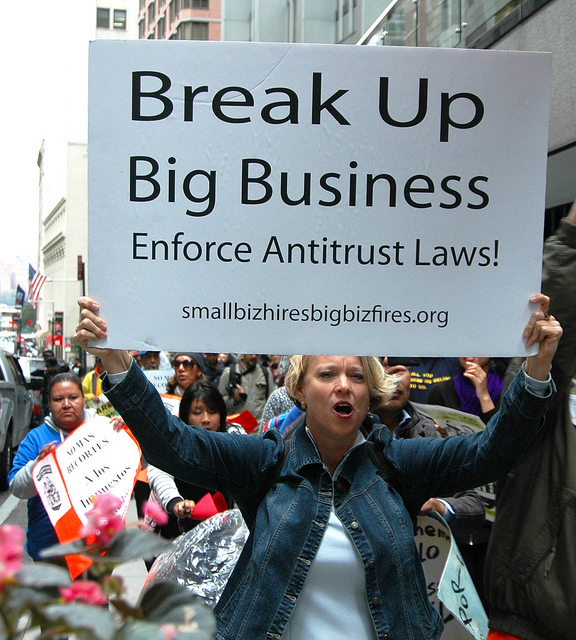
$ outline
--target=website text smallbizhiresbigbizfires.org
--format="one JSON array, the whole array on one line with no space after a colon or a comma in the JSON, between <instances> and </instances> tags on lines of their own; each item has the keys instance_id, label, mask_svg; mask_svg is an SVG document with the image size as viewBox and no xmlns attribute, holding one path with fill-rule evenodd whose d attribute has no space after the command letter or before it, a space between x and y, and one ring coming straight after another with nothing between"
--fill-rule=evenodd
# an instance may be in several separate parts
<instances>
[{"instance_id":1,"label":"website text smallbizhiresbigbizfires.org","mask_svg":"<svg viewBox=\"0 0 576 640\"><path fill-rule=\"evenodd\" d=\"M285 307L280 304L270 305L266 303L262 305L225 301L218 305L209 307L200 305L185 306L181 307L181 318L188 320L213 320L257 322L283 322L326 323L333 327L348 323L408 324L407 323L432 325L442 329L447 327L449 322L448 310L413 310L387 309L379 304L364 308L359 305L351 305L333 306L312 304L300 307Z\"/></svg>"}]
</instances>

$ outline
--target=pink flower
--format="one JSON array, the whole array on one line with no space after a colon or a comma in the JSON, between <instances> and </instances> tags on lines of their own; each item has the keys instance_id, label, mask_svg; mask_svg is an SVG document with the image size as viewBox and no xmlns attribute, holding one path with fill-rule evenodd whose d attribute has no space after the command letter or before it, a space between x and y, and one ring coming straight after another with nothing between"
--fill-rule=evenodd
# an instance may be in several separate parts
<instances>
[{"instance_id":1,"label":"pink flower","mask_svg":"<svg viewBox=\"0 0 576 640\"><path fill-rule=\"evenodd\" d=\"M122 518L116 514L117 509L123 505L122 499L109 492L103 494L99 494L94 497L94 506L90 511L86 512L87 522L81 530L81 536L88 538L93 538L90 543L94 542L98 545L104 546L110 543L116 533L124 528L124 522Z\"/></svg>"},{"instance_id":2,"label":"pink flower","mask_svg":"<svg viewBox=\"0 0 576 640\"><path fill-rule=\"evenodd\" d=\"M163 632L167 640L172 640L177 633L178 633L178 629L175 624L170 623L166 623L162 625L161 626L160 628Z\"/></svg>"},{"instance_id":3,"label":"pink flower","mask_svg":"<svg viewBox=\"0 0 576 640\"><path fill-rule=\"evenodd\" d=\"M61 595L66 602L72 602L76 600L92 605L104 605L107 603L107 599L103 592L101 587L98 583L91 581L79 581L74 583L69 587L59 589Z\"/></svg>"},{"instance_id":4,"label":"pink flower","mask_svg":"<svg viewBox=\"0 0 576 640\"><path fill-rule=\"evenodd\" d=\"M3 586L15 576L22 567L23 563L22 557L24 545L24 532L21 528L14 525L5 525L0 528L0 592Z\"/></svg>"},{"instance_id":5,"label":"pink flower","mask_svg":"<svg viewBox=\"0 0 576 640\"><path fill-rule=\"evenodd\" d=\"M160 505L155 502L149 501L143 501L143 510L144 514L155 520L158 525L164 525L168 522L169 516Z\"/></svg>"}]
</instances>

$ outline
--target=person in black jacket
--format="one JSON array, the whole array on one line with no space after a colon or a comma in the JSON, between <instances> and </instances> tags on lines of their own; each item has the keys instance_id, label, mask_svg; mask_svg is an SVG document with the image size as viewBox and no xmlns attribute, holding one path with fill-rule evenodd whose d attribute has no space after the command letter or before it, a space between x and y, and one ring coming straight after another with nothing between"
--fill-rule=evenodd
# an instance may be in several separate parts
<instances>
[{"instance_id":1,"label":"person in black jacket","mask_svg":"<svg viewBox=\"0 0 576 640\"><path fill-rule=\"evenodd\" d=\"M478 492L471 490L448 497L431 497L422 507L422 512L437 511L449 525L480 597L484 602L483 583L484 563L490 530L490 524L486 519L484 503ZM372 410L390 430L394 439L405 439L431 437L444 437L443 427L437 424L434 419L419 411L410 401L410 370L404 365L388 366L386 357L383 362L386 373L398 376L398 386L390 399ZM463 433L468 431L467 427L463 427ZM451 422L451 427L458 426Z\"/></svg>"}]
</instances>

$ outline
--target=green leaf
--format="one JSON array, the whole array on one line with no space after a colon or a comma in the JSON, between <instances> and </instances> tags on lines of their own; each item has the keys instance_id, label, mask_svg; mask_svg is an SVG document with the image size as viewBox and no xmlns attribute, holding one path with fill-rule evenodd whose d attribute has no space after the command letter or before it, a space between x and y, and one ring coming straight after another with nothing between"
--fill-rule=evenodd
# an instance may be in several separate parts
<instances>
[{"instance_id":1,"label":"green leaf","mask_svg":"<svg viewBox=\"0 0 576 640\"><path fill-rule=\"evenodd\" d=\"M43 558L59 558L65 555L73 555L77 554L88 555L88 549L81 539L61 545L61 544L54 545L45 549L40 552L40 556Z\"/></svg>"},{"instance_id":2,"label":"green leaf","mask_svg":"<svg viewBox=\"0 0 576 640\"><path fill-rule=\"evenodd\" d=\"M178 639L183 633L182 640L186 637L196 640L208 640L214 637L215 629L215 619L211 608L200 598L184 587L175 583L161 582L151 586L143 593L139 603L146 618L151 622L162 624L170 623L176 625L179 630Z\"/></svg>"},{"instance_id":3,"label":"green leaf","mask_svg":"<svg viewBox=\"0 0 576 640\"><path fill-rule=\"evenodd\" d=\"M165 540L156 534L140 530L137 526L122 530L116 534L107 548L106 554L102 555L103 549L98 546L86 546L83 540L78 540L62 545L55 545L41 552L42 558L58 558L67 555L80 554L89 558L98 563L106 562L116 564L142 558L146 559L155 557L171 546L173 542Z\"/></svg>"},{"instance_id":4,"label":"green leaf","mask_svg":"<svg viewBox=\"0 0 576 640\"><path fill-rule=\"evenodd\" d=\"M104 558L112 562L125 562L142 558L146 559L155 557L167 549L172 546L172 542L162 538L159 535L144 531L138 528L129 528L121 531L116 535L109 546L106 554Z\"/></svg>"},{"instance_id":5,"label":"green leaf","mask_svg":"<svg viewBox=\"0 0 576 640\"><path fill-rule=\"evenodd\" d=\"M160 628L158 625L143 621L133 621L125 623L116 636L116 640L166 640L166 635Z\"/></svg>"},{"instance_id":6,"label":"green leaf","mask_svg":"<svg viewBox=\"0 0 576 640\"><path fill-rule=\"evenodd\" d=\"M10 610L22 611L31 607L40 607L55 601L59 596L58 590L54 589L37 590L32 587L15 587L10 590L7 606Z\"/></svg>"},{"instance_id":7,"label":"green leaf","mask_svg":"<svg viewBox=\"0 0 576 640\"><path fill-rule=\"evenodd\" d=\"M106 608L77 603L68 603L64 604L52 605L43 609L43 613L49 621L60 621L66 625L69 630L80 630L89 632L90 636L98 640L112 640L115 634L115 626L113 618L109 610Z\"/></svg>"},{"instance_id":8,"label":"green leaf","mask_svg":"<svg viewBox=\"0 0 576 640\"><path fill-rule=\"evenodd\" d=\"M30 586L38 588L49 586L54 586L61 587L68 586L71 582L69 571L67 569L46 563L41 564L25 565L19 572L16 577L19 583L24 586Z\"/></svg>"}]
</instances>

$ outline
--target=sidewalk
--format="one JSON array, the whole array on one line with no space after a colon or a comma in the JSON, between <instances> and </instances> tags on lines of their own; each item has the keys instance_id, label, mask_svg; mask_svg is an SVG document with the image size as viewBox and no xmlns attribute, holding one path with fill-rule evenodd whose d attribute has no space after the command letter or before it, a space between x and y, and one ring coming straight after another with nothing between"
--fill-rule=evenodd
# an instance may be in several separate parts
<instances>
[{"instance_id":1,"label":"sidewalk","mask_svg":"<svg viewBox=\"0 0 576 640\"><path fill-rule=\"evenodd\" d=\"M147 576L147 570L143 559L139 559L121 565L115 569L114 574L122 577L127 592L125 598L132 605L136 603L140 594ZM127 526L134 526L138 520L135 501L132 499L130 502L126 522Z\"/></svg>"}]
</instances>

